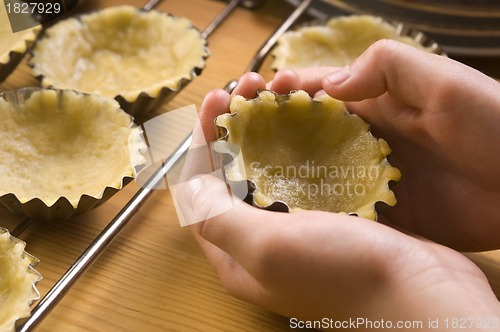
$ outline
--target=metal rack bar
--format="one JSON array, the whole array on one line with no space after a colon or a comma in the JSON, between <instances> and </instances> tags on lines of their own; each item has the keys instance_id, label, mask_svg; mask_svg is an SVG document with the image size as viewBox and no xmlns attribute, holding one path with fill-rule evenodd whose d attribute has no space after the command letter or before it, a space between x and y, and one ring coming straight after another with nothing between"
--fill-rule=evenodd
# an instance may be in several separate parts
<instances>
[{"instance_id":1,"label":"metal rack bar","mask_svg":"<svg viewBox=\"0 0 500 332\"><path fill-rule=\"evenodd\" d=\"M217 17L209 24L201 34L203 38L208 38L212 33L227 17L240 3L243 0L235 1L233 0L229 2L229 3Z\"/></svg>"},{"instance_id":2,"label":"metal rack bar","mask_svg":"<svg viewBox=\"0 0 500 332\"><path fill-rule=\"evenodd\" d=\"M143 10L148 11L149 11L155 8L162 0L149 0L142 8Z\"/></svg>"},{"instance_id":3,"label":"metal rack bar","mask_svg":"<svg viewBox=\"0 0 500 332\"><path fill-rule=\"evenodd\" d=\"M262 65L265 58L274 46L278 40L280 36L290 28L307 9L309 7L313 0L304 0L288 17L278 28L267 40L256 53L248 66L246 71L258 71Z\"/></svg>"},{"instance_id":4,"label":"metal rack bar","mask_svg":"<svg viewBox=\"0 0 500 332\"><path fill-rule=\"evenodd\" d=\"M177 162L182 156L182 151L186 151L190 145L192 136L188 136L170 156L159 170L154 173L143 186L88 247L33 309L29 318L17 328L17 332L28 332L35 328L50 312L83 274L98 258L103 253L116 237L132 218L146 200L152 193L154 188L164 179L166 174ZM202 33L203 38L207 38L212 34L237 6L243 0L232 0L226 7ZM29 224L31 219L24 219L15 231L22 232ZM153 0L142 8L149 10L155 6L159 1Z\"/></svg>"},{"instance_id":5,"label":"metal rack bar","mask_svg":"<svg viewBox=\"0 0 500 332\"><path fill-rule=\"evenodd\" d=\"M314 0L304 0L288 17L277 29L262 45L260 48L254 55L245 72L258 72L262 65L266 57L278 41L279 37L291 27L301 16L309 7ZM227 83L224 89L230 93L235 88L238 83L237 78Z\"/></svg>"}]
</instances>

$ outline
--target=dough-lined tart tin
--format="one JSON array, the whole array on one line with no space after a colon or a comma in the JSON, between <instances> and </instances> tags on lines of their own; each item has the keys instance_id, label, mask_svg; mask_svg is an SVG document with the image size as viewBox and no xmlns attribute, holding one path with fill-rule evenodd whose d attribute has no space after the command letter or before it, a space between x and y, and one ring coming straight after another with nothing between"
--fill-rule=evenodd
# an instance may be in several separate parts
<instances>
[{"instance_id":1,"label":"dough-lined tart tin","mask_svg":"<svg viewBox=\"0 0 500 332\"><path fill-rule=\"evenodd\" d=\"M38 263L38 259L29 254L24 250L26 245L24 242L10 235L7 229L0 227L0 331L5 332L15 331L15 324L17 320L30 316L30 305L35 301L39 299L40 295L36 287L38 283L43 278L35 268Z\"/></svg>"},{"instance_id":2,"label":"dough-lined tart tin","mask_svg":"<svg viewBox=\"0 0 500 332\"><path fill-rule=\"evenodd\" d=\"M275 71L287 68L292 69L313 66L343 66L347 65L360 55L373 43L381 39L391 39L399 41L428 52L442 55L446 55L438 44L419 31L400 22L388 21L380 17L369 15L351 15L334 17L328 20L323 24L317 23L311 23L285 33L279 38L277 45L272 51L273 61L271 66Z\"/></svg>"},{"instance_id":3,"label":"dough-lined tart tin","mask_svg":"<svg viewBox=\"0 0 500 332\"><path fill-rule=\"evenodd\" d=\"M14 33L4 30L4 28L10 29L7 16L5 12L2 12L2 8L0 8L0 82L4 81L14 70L22 59L27 51L34 43L41 28L37 27ZM5 24L9 27L4 26Z\"/></svg>"},{"instance_id":4,"label":"dough-lined tart tin","mask_svg":"<svg viewBox=\"0 0 500 332\"><path fill-rule=\"evenodd\" d=\"M456 0L444 0L438 1L428 0L314 0L309 9L309 13L316 18L321 19L334 16L356 14L368 14L381 16L389 20L395 20L414 27L439 43L446 53L455 56L480 57L496 57L500 55L500 2L493 0L462 1ZM302 2L299 0L286 0L297 7Z\"/></svg>"},{"instance_id":5,"label":"dough-lined tart tin","mask_svg":"<svg viewBox=\"0 0 500 332\"><path fill-rule=\"evenodd\" d=\"M124 5L111 7L63 20L45 30L35 45L29 63L32 67L33 75L41 80L42 86L63 89L72 89L88 93L93 93L116 99L125 111L135 116L145 114L166 102L202 72L209 54L207 41L188 19L153 10L147 11Z\"/></svg>"},{"instance_id":6,"label":"dough-lined tart tin","mask_svg":"<svg viewBox=\"0 0 500 332\"><path fill-rule=\"evenodd\" d=\"M141 152L146 145L131 116L120 109L116 101L101 96L85 94L70 90L61 90L38 88L26 88L0 93L0 131L2 139L0 141L0 203L13 213L37 219L66 219L75 214L80 214L104 202L133 179L135 175L134 168L146 162Z\"/></svg>"},{"instance_id":7,"label":"dough-lined tart tin","mask_svg":"<svg viewBox=\"0 0 500 332\"><path fill-rule=\"evenodd\" d=\"M230 181L248 181L252 194L252 204L258 207L282 210L292 212L303 210L320 210L355 215L376 221L377 215L376 206L379 202L389 206L396 205L396 198L389 186L390 182L399 181L401 174L398 169L390 165L387 158L391 151L386 141L380 138L376 138L369 132L369 125L358 116L350 113L346 110L344 103L325 95L311 99L305 91L294 91L287 95L278 94L264 89L255 99L246 99L241 96L234 96L231 100L229 113L218 116L215 121L219 134L219 139L238 145L241 153L226 167L226 178Z\"/></svg>"}]
</instances>

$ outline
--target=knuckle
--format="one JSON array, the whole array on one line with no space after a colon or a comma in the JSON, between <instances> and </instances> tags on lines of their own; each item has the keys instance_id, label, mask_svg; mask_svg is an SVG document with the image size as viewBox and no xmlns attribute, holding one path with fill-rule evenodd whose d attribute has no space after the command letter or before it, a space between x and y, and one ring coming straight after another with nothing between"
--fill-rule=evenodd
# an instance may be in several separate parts
<instances>
[{"instance_id":1,"label":"knuckle","mask_svg":"<svg viewBox=\"0 0 500 332\"><path fill-rule=\"evenodd\" d=\"M368 47L367 52L377 56L377 57L384 56L385 56L396 50L400 45L400 43L394 40L386 39L382 39L375 42L371 45Z\"/></svg>"}]
</instances>

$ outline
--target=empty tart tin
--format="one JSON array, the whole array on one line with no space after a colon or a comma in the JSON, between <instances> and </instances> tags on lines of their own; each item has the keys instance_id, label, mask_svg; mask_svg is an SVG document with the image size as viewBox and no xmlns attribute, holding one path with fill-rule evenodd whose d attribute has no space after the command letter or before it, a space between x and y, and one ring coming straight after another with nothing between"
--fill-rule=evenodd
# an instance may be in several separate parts
<instances>
[{"instance_id":1,"label":"empty tart tin","mask_svg":"<svg viewBox=\"0 0 500 332\"><path fill-rule=\"evenodd\" d=\"M115 6L60 21L44 31L34 47L29 61L33 74L41 80L42 86L64 89L72 89L88 93L93 93L116 99L125 111L135 116L146 114L171 98L203 71L208 54L207 41L188 19L153 10L147 11L129 6Z\"/></svg>"},{"instance_id":2,"label":"empty tart tin","mask_svg":"<svg viewBox=\"0 0 500 332\"><path fill-rule=\"evenodd\" d=\"M37 283L43 278L35 269L39 260L24 251L26 245L24 242L10 235L7 229L0 227L0 331L4 332L15 331L15 324L17 320L30 316L30 305L35 301L39 299L40 295L36 287Z\"/></svg>"},{"instance_id":3,"label":"empty tart tin","mask_svg":"<svg viewBox=\"0 0 500 332\"><path fill-rule=\"evenodd\" d=\"M401 172L389 164L387 157L391 151L386 141L380 138L376 138L370 133L368 124L358 116L350 113L346 110L344 103L325 95L311 99L305 91L294 91L287 95L278 94L264 89L255 99L246 99L241 96L233 96L230 103L230 113L218 116L215 121L219 134L219 140L226 141L238 146L240 151L231 163L226 166L226 178L230 181L248 181L252 195L252 204L258 207L291 212L303 210L319 210L356 215L373 220L377 219L376 203L392 206L396 204L396 198L393 191L389 188L389 182L400 180ZM220 147L218 152L224 153Z\"/></svg>"},{"instance_id":4,"label":"empty tart tin","mask_svg":"<svg viewBox=\"0 0 500 332\"><path fill-rule=\"evenodd\" d=\"M273 59L271 66L275 71L287 68L292 69L313 66L343 66L347 65L360 55L373 43L381 39L390 39L397 40L428 52L442 55L446 55L438 44L417 30L399 22L390 22L380 17L368 15L352 15L348 16L341 16L330 19L325 24L312 23L302 26L292 31L288 31L279 38L277 45L272 52Z\"/></svg>"},{"instance_id":5,"label":"empty tart tin","mask_svg":"<svg viewBox=\"0 0 500 332\"><path fill-rule=\"evenodd\" d=\"M115 100L96 95L86 94L70 90L61 90L38 88L26 88L18 90L0 93L0 170L2 174L0 178L0 203L9 210L21 216L44 219L66 219L73 215L82 213L104 202L133 179L135 175L134 168L146 162L140 151L145 145L141 132L134 123L132 117L119 108L119 104Z\"/></svg>"}]
</instances>

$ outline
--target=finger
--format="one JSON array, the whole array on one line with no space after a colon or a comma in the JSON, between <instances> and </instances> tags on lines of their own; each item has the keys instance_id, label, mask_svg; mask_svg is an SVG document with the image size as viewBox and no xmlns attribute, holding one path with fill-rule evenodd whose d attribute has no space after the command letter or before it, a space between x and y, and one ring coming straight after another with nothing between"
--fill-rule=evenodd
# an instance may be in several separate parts
<instances>
[{"instance_id":1,"label":"finger","mask_svg":"<svg viewBox=\"0 0 500 332\"><path fill-rule=\"evenodd\" d=\"M259 90L265 89L266 86L265 81L262 76L257 73L253 72L248 72L241 76L239 80L238 84L233 91L231 95L240 95L246 98L255 98Z\"/></svg>"},{"instance_id":2,"label":"finger","mask_svg":"<svg viewBox=\"0 0 500 332\"><path fill-rule=\"evenodd\" d=\"M211 91L207 94L203 101L199 112L199 116L200 122L206 142L211 142L217 139L215 130L214 119L219 115L228 112L229 110L230 95L224 90L219 89Z\"/></svg>"},{"instance_id":3,"label":"finger","mask_svg":"<svg viewBox=\"0 0 500 332\"><path fill-rule=\"evenodd\" d=\"M421 94L421 88L413 83L429 65L422 63L422 55L420 51L393 41L384 40L375 43L371 46L359 57L348 66L334 71L325 76L323 83L323 89L331 96L344 100L355 101L377 97L388 91L398 98L405 97L404 101L415 106L420 106L417 94ZM405 81L410 76L411 80Z\"/></svg>"},{"instance_id":4,"label":"finger","mask_svg":"<svg viewBox=\"0 0 500 332\"><path fill-rule=\"evenodd\" d=\"M271 216L278 224L284 214L276 212L275 213L255 208L235 198L229 193L225 183L213 176L205 176L188 181L184 192L184 212L195 221L205 221L196 223L191 226L192 230L232 256L249 271L254 271L259 259L255 256L258 252L256 242L264 242L266 230L270 234L270 229L275 224L267 221ZM249 252L248 248L256 248Z\"/></svg>"},{"instance_id":5,"label":"finger","mask_svg":"<svg viewBox=\"0 0 500 332\"><path fill-rule=\"evenodd\" d=\"M325 75L335 70L335 67L310 67L308 68L304 68L296 69L296 73L300 79L301 85L300 89L306 91L310 96L314 96L319 91L323 89L322 84L323 79Z\"/></svg>"},{"instance_id":6,"label":"finger","mask_svg":"<svg viewBox=\"0 0 500 332\"><path fill-rule=\"evenodd\" d=\"M233 296L246 301L257 304L259 300L262 300L262 294L264 291L261 284L231 256L210 242L205 239L195 232L193 232L193 236L204 253L210 263L214 268L222 283L225 289Z\"/></svg>"},{"instance_id":7,"label":"finger","mask_svg":"<svg viewBox=\"0 0 500 332\"><path fill-rule=\"evenodd\" d=\"M286 94L291 91L301 89L301 84L299 76L292 70L286 69L276 73L272 81L267 83L266 88L275 92L282 94Z\"/></svg>"},{"instance_id":8,"label":"finger","mask_svg":"<svg viewBox=\"0 0 500 332\"><path fill-rule=\"evenodd\" d=\"M359 218L318 211L312 211L291 214L267 211L255 208L243 202L235 205L228 201L227 190L224 182L212 177L205 177L188 182L189 188L186 192L186 199L189 203L197 218L205 221L192 226L192 230L234 258L251 274L259 280L271 270L275 270L276 264L290 264L288 257L307 259L313 258L303 256L315 251L316 259L324 259L327 252L334 252L340 255L346 250L354 252L363 252L388 230L380 230L381 225ZM314 244L321 238L321 234L328 234L330 248L315 248Z\"/></svg>"},{"instance_id":9,"label":"finger","mask_svg":"<svg viewBox=\"0 0 500 332\"><path fill-rule=\"evenodd\" d=\"M318 91L322 89L322 81L325 75L336 69L335 67L309 67L305 68L301 68L293 70L284 70L277 72L272 81L267 83L267 88L279 93L287 93L293 90L304 90L311 96L315 96Z\"/></svg>"},{"instance_id":10,"label":"finger","mask_svg":"<svg viewBox=\"0 0 500 332\"><path fill-rule=\"evenodd\" d=\"M326 93L324 90L318 90L314 95L313 97L315 98L320 97L327 94Z\"/></svg>"},{"instance_id":11,"label":"finger","mask_svg":"<svg viewBox=\"0 0 500 332\"><path fill-rule=\"evenodd\" d=\"M210 176L194 179L195 183L189 181L184 194L185 196L184 213L187 205L191 213L196 209L199 219L210 218L205 222L196 223L189 226L195 239L211 264L215 269L220 278L225 289L232 295L243 300L259 305L264 299L265 290L261 284L246 267L240 264L239 260L256 262L249 254L249 242L244 241L251 232L252 227L258 227L258 225L252 225L252 221L262 221L266 219L259 216L259 212L264 212L241 202L236 207L228 196L227 188L224 182ZM215 235L210 230L205 235L204 226L207 222L215 224ZM235 231L235 224L249 226L243 232ZM226 245L225 241L232 242L235 245ZM224 241L218 237L228 237ZM228 249L231 254L226 253Z\"/></svg>"},{"instance_id":12,"label":"finger","mask_svg":"<svg viewBox=\"0 0 500 332\"><path fill-rule=\"evenodd\" d=\"M408 137L415 133L419 138L424 138L420 130L423 124L420 110L416 108L409 106L386 93L379 97L371 99L367 99L357 102L346 102L347 109L351 112L358 115L370 124L372 133L378 137L382 137L389 142L392 148L396 148L392 144L399 143L404 137Z\"/></svg>"},{"instance_id":13,"label":"finger","mask_svg":"<svg viewBox=\"0 0 500 332\"><path fill-rule=\"evenodd\" d=\"M245 203L239 198L234 196L227 186L225 182L212 175L206 175L206 176L194 178L187 182L184 191L185 204L197 214L194 219L206 222L194 223L192 228L205 238L208 238L204 232L204 228L207 221L218 225L227 224L226 234L230 234L234 229L234 225L239 224L242 215L246 221L255 218L257 224L262 218L262 210L253 207ZM243 223L243 227L249 229L254 223L250 222L248 223ZM216 229L220 229L217 225Z\"/></svg>"},{"instance_id":14,"label":"finger","mask_svg":"<svg viewBox=\"0 0 500 332\"><path fill-rule=\"evenodd\" d=\"M334 71L324 77L323 84L324 90L330 95L335 98L352 101L377 97L387 92L393 97L411 106L422 109L433 95L438 95L435 90L450 86L450 84L456 85L457 80L463 75L463 66L447 58L422 51L410 46L391 40L382 40L373 44L358 58L348 66Z\"/></svg>"},{"instance_id":15,"label":"finger","mask_svg":"<svg viewBox=\"0 0 500 332\"><path fill-rule=\"evenodd\" d=\"M209 173L213 171L211 156L209 152L208 143L217 139L215 131L214 118L218 115L228 111L230 97L228 93L222 90L214 90L209 92L203 101L198 116L198 121L195 122L192 134L192 140L184 163L178 178L175 178L175 172L169 175L169 182L171 189L175 191L172 186L179 185L195 176Z\"/></svg>"}]
</instances>

